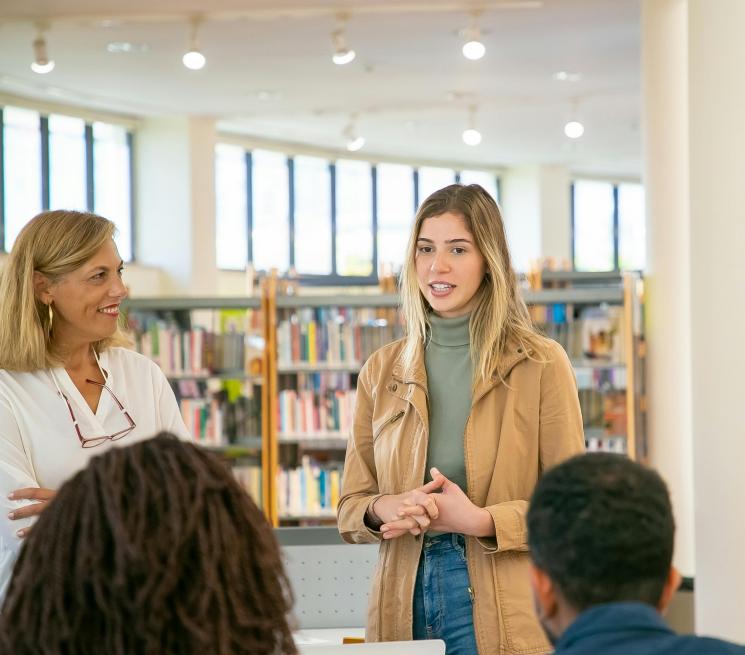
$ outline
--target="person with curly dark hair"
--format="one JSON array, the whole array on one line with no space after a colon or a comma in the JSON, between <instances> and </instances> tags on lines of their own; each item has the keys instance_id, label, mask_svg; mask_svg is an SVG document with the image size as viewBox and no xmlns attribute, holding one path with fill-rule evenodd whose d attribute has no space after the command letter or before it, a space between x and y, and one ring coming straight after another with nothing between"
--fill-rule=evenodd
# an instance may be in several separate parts
<instances>
[{"instance_id":1,"label":"person with curly dark hair","mask_svg":"<svg viewBox=\"0 0 745 655\"><path fill-rule=\"evenodd\" d=\"M21 550L0 617L0 652L18 655L268 655L297 653L287 619L292 605L292 595L271 526L218 457L163 432L152 439L111 450L91 460L88 466L65 483L40 517Z\"/></svg>"},{"instance_id":2,"label":"person with curly dark hair","mask_svg":"<svg viewBox=\"0 0 745 655\"><path fill-rule=\"evenodd\" d=\"M745 647L716 639L676 635L661 619L682 579L672 564L675 525L667 486L657 473L621 455L598 453L574 457L548 471L538 482L527 514L528 538L532 558L531 579L539 619L559 655L745 655Z\"/></svg>"}]
</instances>

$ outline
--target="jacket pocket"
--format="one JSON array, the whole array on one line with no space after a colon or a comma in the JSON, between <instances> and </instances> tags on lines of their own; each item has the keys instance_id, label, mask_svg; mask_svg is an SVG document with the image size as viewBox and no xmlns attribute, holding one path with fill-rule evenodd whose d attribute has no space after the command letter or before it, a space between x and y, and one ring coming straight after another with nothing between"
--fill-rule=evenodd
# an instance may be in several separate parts
<instances>
[{"instance_id":1,"label":"jacket pocket","mask_svg":"<svg viewBox=\"0 0 745 655\"><path fill-rule=\"evenodd\" d=\"M535 614L533 599L529 581L529 553L505 552L492 557L492 569L503 626L503 634L508 653L530 655L548 653L551 649Z\"/></svg>"}]
</instances>

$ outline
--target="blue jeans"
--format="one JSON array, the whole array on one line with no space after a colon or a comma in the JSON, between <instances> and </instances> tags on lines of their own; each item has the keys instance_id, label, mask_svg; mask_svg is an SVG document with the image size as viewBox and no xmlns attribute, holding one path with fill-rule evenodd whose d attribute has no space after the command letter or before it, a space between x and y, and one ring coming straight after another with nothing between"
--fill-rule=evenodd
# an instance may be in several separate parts
<instances>
[{"instance_id":1,"label":"blue jeans","mask_svg":"<svg viewBox=\"0 0 745 655\"><path fill-rule=\"evenodd\" d=\"M455 533L432 536L425 535L415 584L413 608L413 636L414 640L429 639L441 639L445 641L447 655L478 655L473 624L473 607L472 594L465 554L465 537Z\"/></svg>"}]
</instances>

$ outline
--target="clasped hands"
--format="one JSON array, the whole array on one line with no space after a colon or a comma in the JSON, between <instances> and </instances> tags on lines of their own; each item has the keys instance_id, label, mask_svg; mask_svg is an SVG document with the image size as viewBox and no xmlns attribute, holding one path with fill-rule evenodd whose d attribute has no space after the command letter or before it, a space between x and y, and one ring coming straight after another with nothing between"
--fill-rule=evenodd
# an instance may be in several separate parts
<instances>
[{"instance_id":1,"label":"clasped hands","mask_svg":"<svg viewBox=\"0 0 745 655\"><path fill-rule=\"evenodd\" d=\"M374 503L372 510L384 524L380 528L384 539L394 539L406 534L419 535L431 529L441 532L453 532L473 536L487 536L494 535L494 524L488 511L473 504L462 489L439 472L435 467L430 472L433 479L420 487L401 494L380 496Z\"/></svg>"}]
</instances>

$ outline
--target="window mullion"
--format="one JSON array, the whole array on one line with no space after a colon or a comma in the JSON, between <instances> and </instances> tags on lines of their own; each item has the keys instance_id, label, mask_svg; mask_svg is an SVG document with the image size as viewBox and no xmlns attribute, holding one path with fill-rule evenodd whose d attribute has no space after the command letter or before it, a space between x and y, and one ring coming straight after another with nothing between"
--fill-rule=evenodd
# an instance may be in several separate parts
<instances>
[{"instance_id":1,"label":"window mullion","mask_svg":"<svg viewBox=\"0 0 745 655\"><path fill-rule=\"evenodd\" d=\"M247 232L247 262L253 262L253 160L251 151L246 151L245 155L246 177L246 191L247 195L246 210Z\"/></svg>"},{"instance_id":2,"label":"window mullion","mask_svg":"<svg viewBox=\"0 0 745 655\"><path fill-rule=\"evenodd\" d=\"M86 198L88 211L94 212L95 201L94 188L94 158L93 135L93 128L91 124L85 123L85 148L86 170Z\"/></svg>"},{"instance_id":3,"label":"window mullion","mask_svg":"<svg viewBox=\"0 0 745 655\"><path fill-rule=\"evenodd\" d=\"M295 169L293 157L287 157L288 175L288 191L289 195L288 212L289 255L289 268L295 268L295 179L294 175Z\"/></svg>"},{"instance_id":4,"label":"window mullion","mask_svg":"<svg viewBox=\"0 0 745 655\"><path fill-rule=\"evenodd\" d=\"M337 276L337 213L336 190L336 164L332 162L329 164L331 184L331 246L332 268L332 276Z\"/></svg>"},{"instance_id":5,"label":"window mullion","mask_svg":"<svg viewBox=\"0 0 745 655\"><path fill-rule=\"evenodd\" d=\"M0 251L5 251L5 158L4 135L4 117L3 108L0 106Z\"/></svg>"},{"instance_id":6,"label":"window mullion","mask_svg":"<svg viewBox=\"0 0 745 655\"><path fill-rule=\"evenodd\" d=\"M40 116L41 154L41 194L42 210L50 210L50 163L49 140L49 120L47 116Z\"/></svg>"}]
</instances>

